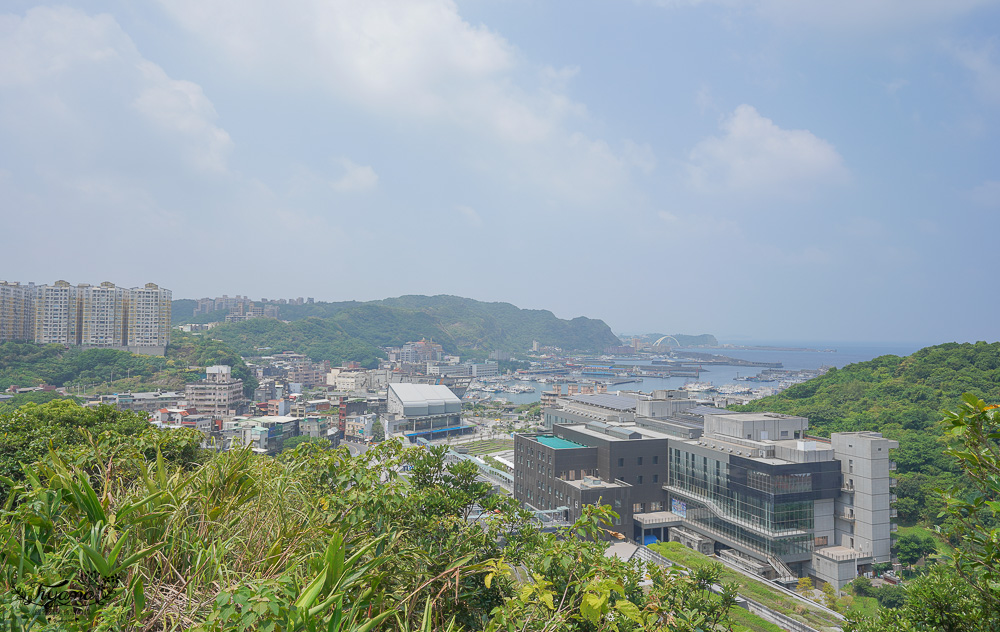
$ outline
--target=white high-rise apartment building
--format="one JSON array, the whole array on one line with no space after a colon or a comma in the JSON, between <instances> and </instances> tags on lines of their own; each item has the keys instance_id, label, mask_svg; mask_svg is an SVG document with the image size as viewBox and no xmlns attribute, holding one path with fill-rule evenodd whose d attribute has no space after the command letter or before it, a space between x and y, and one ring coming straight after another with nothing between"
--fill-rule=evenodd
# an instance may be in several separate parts
<instances>
[{"instance_id":1,"label":"white high-rise apartment building","mask_svg":"<svg viewBox=\"0 0 1000 632\"><path fill-rule=\"evenodd\" d=\"M12 283L0 280L0 342L11 341L29 341L34 339L34 285L22 285L16 282Z\"/></svg>"},{"instance_id":2,"label":"white high-rise apartment building","mask_svg":"<svg viewBox=\"0 0 1000 632\"><path fill-rule=\"evenodd\" d=\"M35 294L34 306L35 317L34 342L42 344L54 343L68 345L79 345L79 323L78 288L63 280L59 280L55 284L38 287Z\"/></svg>"},{"instance_id":3,"label":"white high-rise apartment building","mask_svg":"<svg viewBox=\"0 0 1000 632\"><path fill-rule=\"evenodd\" d=\"M128 315L126 305L129 290L121 288L110 282L103 282L98 286L82 285L77 288L81 313L80 318L80 344L86 347L109 348L122 348Z\"/></svg>"},{"instance_id":4,"label":"white high-rise apartment building","mask_svg":"<svg viewBox=\"0 0 1000 632\"><path fill-rule=\"evenodd\" d=\"M127 345L130 351L136 352L140 349L165 349L169 342L172 292L153 283L148 283L142 288L134 288L128 291Z\"/></svg>"},{"instance_id":5,"label":"white high-rise apartment building","mask_svg":"<svg viewBox=\"0 0 1000 632\"><path fill-rule=\"evenodd\" d=\"M53 343L91 348L110 348L148 354L164 354L170 338L171 291L150 282L140 288L124 288L107 281L95 287L85 283L75 286L61 279L52 285L39 286L0 282L0 341L26 339L43 344Z\"/></svg>"}]
</instances>

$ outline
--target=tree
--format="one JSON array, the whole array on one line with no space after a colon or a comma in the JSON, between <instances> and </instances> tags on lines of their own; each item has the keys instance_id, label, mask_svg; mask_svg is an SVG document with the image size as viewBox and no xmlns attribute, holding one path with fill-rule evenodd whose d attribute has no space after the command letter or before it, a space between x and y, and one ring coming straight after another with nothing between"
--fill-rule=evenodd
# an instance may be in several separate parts
<instances>
[{"instance_id":1,"label":"tree","mask_svg":"<svg viewBox=\"0 0 1000 632\"><path fill-rule=\"evenodd\" d=\"M386 437L384 428L380 420L376 418L372 426L372 438L374 442L379 443L385 440Z\"/></svg>"},{"instance_id":2,"label":"tree","mask_svg":"<svg viewBox=\"0 0 1000 632\"><path fill-rule=\"evenodd\" d=\"M1000 549L1000 488L1000 405L987 405L983 400L966 393L957 411L949 412L944 421L948 429L946 435L953 443L946 452L957 460L973 490L971 494L962 489L954 488L944 494L947 512L952 520L948 535L962 543L955 553L956 569L994 609L1000 610Z\"/></svg>"},{"instance_id":3,"label":"tree","mask_svg":"<svg viewBox=\"0 0 1000 632\"><path fill-rule=\"evenodd\" d=\"M884 630L941 630L947 632L991 632L1000 629L1000 593L997 589L1000 572L1000 549L995 545L1000 539L1000 442L1000 406L990 405L967 392L956 412L948 412L943 422L947 429L946 436L951 442L946 453L956 460L963 473L966 486L934 493L944 499L948 519L941 531L956 545L953 565L932 565L926 573L910 581L907 588L883 586L875 590L875 596L883 607L899 609L880 612L877 617L854 616L844 628L845 632L880 632Z\"/></svg>"},{"instance_id":4,"label":"tree","mask_svg":"<svg viewBox=\"0 0 1000 632\"><path fill-rule=\"evenodd\" d=\"M884 584L874 590L874 597L883 608L891 609L895 609L900 607L904 604L906 595L906 589L901 586L888 584Z\"/></svg>"},{"instance_id":5,"label":"tree","mask_svg":"<svg viewBox=\"0 0 1000 632\"><path fill-rule=\"evenodd\" d=\"M311 443L325 449L331 447L331 443L328 439L316 437L311 437L307 435L299 435L301 436L290 437L283 442L282 451L291 450L304 443Z\"/></svg>"},{"instance_id":6,"label":"tree","mask_svg":"<svg viewBox=\"0 0 1000 632\"><path fill-rule=\"evenodd\" d=\"M933 537L929 536L923 536L917 533L907 533L898 537L896 541L897 556L900 562L909 566L913 565L920 559L937 551L937 546Z\"/></svg>"},{"instance_id":7,"label":"tree","mask_svg":"<svg viewBox=\"0 0 1000 632\"><path fill-rule=\"evenodd\" d=\"M796 591L803 594L812 591L814 588L811 578L807 576L799 579L796 587Z\"/></svg>"},{"instance_id":8,"label":"tree","mask_svg":"<svg viewBox=\"0 0 1000 632\"><path fill-rule=\"evenodd\" d=\"M863 576L859 576L852 581L850 585L855 595L861 597L872 597L873 587L871 580Z\"/></svg>"},{"instance_id":9,"label":"tree","mask_svg":"<svg viewBox=\"0 0 1000 632\"><path fill-rule=\"evenodd\" d=\"M831 583L824 583L821 589L824 596L825 605L832 610L837 610L837 591Z\"/></svg>"}]
</instances>

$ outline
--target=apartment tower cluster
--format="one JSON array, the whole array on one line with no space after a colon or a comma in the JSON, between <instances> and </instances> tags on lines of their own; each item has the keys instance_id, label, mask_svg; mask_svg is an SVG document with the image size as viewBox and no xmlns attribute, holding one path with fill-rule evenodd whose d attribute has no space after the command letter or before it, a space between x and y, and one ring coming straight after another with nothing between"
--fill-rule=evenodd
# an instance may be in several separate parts
<instances>
[{"instance_id":1,"label":"apartment tower cluster","mask_svg":"<svg viewBox=\"0 0 1000 632\"><path fill-rule=\"evenodd\" d=\"M136 288L125 288L106 281L99 285L79 284L75 286L62 279L49 286L0 281L0 341L33 341L40 344L52 343L89 348L109 348L154 355L163 355L169 340L171 312L171 291L152 283Z\"/></svg>"}]
</instances>

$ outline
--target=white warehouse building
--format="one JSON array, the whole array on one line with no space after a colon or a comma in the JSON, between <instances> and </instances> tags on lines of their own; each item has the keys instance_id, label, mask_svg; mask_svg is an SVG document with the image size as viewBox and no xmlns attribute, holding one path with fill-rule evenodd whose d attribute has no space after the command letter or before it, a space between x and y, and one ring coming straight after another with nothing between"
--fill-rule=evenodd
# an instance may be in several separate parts
<instances>
[{"instance_id":1,"label":"white warehouse building","mask_svg":"<svg viewBox=\"0 0 1000 632\"><path fill-rule=\"evenodd\" d=\"M388 385L387 410L383 424L388 435L405 437L413 443L419 438L431 440L472 431L474 427L461 425L461 401L447 386L439 385L404 383L392 383Z\"/></svg>"}]
</instances>

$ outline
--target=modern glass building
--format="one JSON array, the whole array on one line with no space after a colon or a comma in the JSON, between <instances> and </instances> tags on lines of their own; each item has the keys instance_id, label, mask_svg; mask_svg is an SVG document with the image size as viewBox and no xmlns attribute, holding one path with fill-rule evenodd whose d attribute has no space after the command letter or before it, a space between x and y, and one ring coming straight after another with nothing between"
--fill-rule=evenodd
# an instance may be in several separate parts
<instances>
[{"instance_id":1,"label":"modern glass building","mask_svg":"<svg viewBox=\"0 0 1000 632\"><path fill-rule=\"evenodd\" d=\"M891 559L893 465L888 452L899 445L875 432L837 433L827 440L807 436L807 418L771 413L740 413L669 402L670 416L645 417L640 413L658 408L654 399L651 405L638 406L639 414L620 422L588 420L580 410L547 409L543 412L552 425L549 433L515 436L514 496L530 508L547 514L562 513L568 521L577 518L581 504L596 502L611 505L619 516L623 534L640 543L658 540L677 541L773 579L791 581L806 574L841 587L873 563Z\"/></svg>"}]
</instances>

